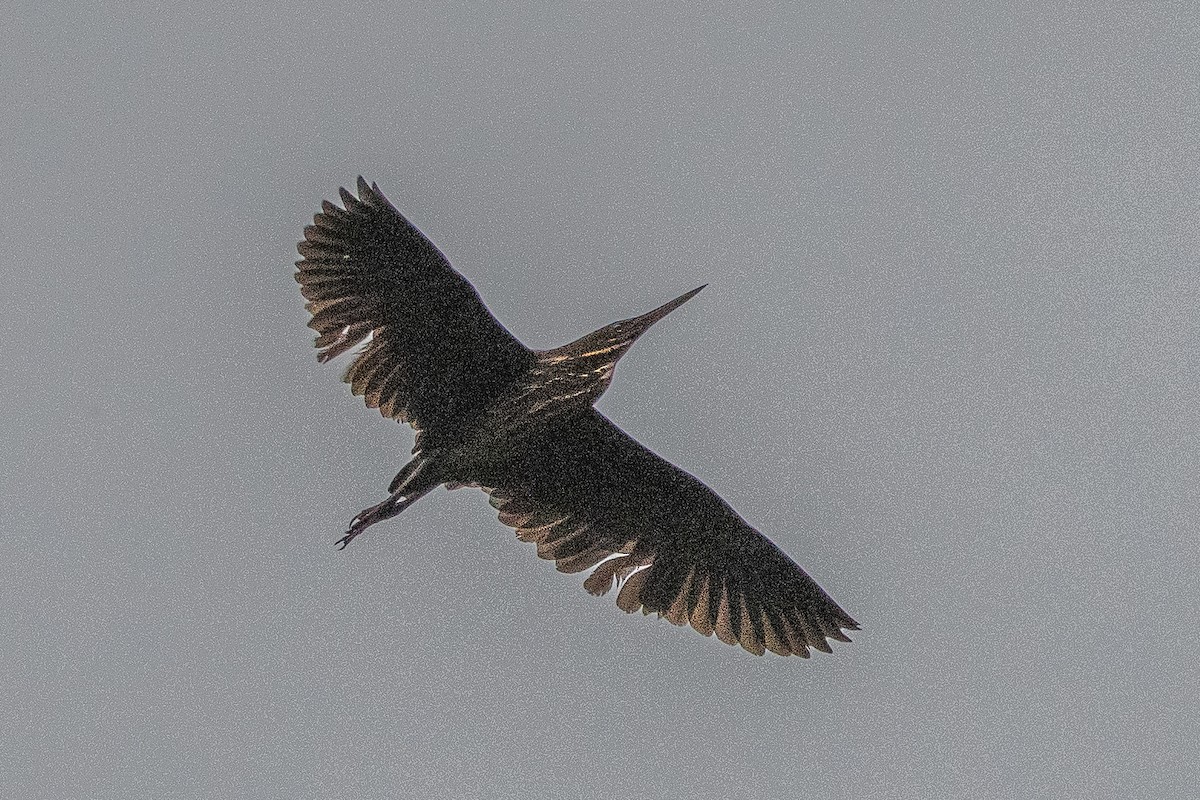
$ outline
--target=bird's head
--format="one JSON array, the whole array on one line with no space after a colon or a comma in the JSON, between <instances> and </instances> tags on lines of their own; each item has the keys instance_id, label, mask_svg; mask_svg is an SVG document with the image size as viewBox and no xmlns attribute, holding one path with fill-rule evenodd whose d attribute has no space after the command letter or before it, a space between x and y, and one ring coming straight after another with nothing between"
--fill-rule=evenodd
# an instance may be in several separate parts
<instances>
[{"instance_id":1,"label":"bird's head","mask_svg":"<svg viewBox=\"0 0 1200 800\"><path fill-rule=\"evenodd\" d=\"M610 369L629 349L636 340L657 322L700 292L706 286L703 285L649 312L636 317L615 322L589 334L559 350L577 364L594 364L598 369L606 365Z\"/></svg>"}]
</instances>

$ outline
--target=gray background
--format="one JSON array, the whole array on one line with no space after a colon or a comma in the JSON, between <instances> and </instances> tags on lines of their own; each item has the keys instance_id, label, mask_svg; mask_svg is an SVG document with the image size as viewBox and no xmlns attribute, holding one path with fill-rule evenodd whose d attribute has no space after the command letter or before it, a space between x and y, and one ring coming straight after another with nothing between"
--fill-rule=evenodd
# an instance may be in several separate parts
<instances>
[{"instance_id":1,"label":"gray background","mask_svg":"<svg viewBox=\"0 0 1200 800\"><path fill-rule=\"evenodd\" d=\"M0 793L5 797L1175 797L1196 789L1198 494L1198 19L1194 4L955 5L787 4L761 8L621 3L406 9L395 3L275 5L37 3L6 13L0 50L5 348L0 367L0 525ZM437 493L340 554L331 546L353 513L378 500L411 445L411 432L365 409L315 356L293 273L294 244L319 202L363 172L444 249L508 326L530 346L551 347L709 281L709 289L646 336L623 362L600 408L650 447L698 475L806 566L865 627L853 643L807 661L753 656L592 598L499 524L479 492Z\"/></svg>"}]
</instances>

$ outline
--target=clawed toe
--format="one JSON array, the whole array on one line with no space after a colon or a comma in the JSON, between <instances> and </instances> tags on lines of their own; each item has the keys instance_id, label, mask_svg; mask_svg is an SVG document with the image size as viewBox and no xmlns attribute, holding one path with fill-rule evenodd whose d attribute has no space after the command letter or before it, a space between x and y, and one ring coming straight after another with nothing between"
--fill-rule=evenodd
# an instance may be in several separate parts
<instances>
[{"instance_id":1,"label":"clawed toe","mask_svg":"<svg viewBox=\"0 0 1200 800\"><path fill-rule=\"evenodd\" d=\"M364 531L369 525L367 511L354 518L347 532L336 542L335 546L340 550L344 550L351 540Z\"/></svg>"},{"instance_id":2,"label":"clawed toe","mask_svg":"<svg viewBox=\"0 0 1200 800\"><path fill-rule=\"evenodd\" d=\"M352 519L348 530L336 543L337 549L343 550L349 543L353 539L376 521L379 510L384 504L379 504L361 512Z\"/></svg>"},{"instance_id":3,"label":"clawed toe","mask_svg":"<svg viewBox=\"0 0 1200 800\"><path fill-rule=\"evenodd\" d=\"M354 517L347 532L334 545L340 550L345 548L351 540L363 532L369 527L379 522L393 517L401 512L429 490L410 495L394 495L376 505L364 510Z\"/></svg>"}]
</instances>

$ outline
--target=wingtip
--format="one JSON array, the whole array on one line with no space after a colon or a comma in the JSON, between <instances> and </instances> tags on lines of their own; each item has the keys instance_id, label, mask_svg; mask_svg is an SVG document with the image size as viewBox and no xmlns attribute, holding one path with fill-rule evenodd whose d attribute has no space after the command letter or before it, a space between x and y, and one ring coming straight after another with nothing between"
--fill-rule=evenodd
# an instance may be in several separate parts
<instances>
[{"instance_id":1,"label":"wingtip","mask_svg":"<svg viewBox=\"0 0 1200 800\"><path fill-rule=\"evenodd\" d=\"M358 175L356 182L356 186L360 200L365 203L377 206L381 203L390 206L390 202L379 188L377 182L372 181L369 184L362 175Z\"/></svg>"}]
</instances>

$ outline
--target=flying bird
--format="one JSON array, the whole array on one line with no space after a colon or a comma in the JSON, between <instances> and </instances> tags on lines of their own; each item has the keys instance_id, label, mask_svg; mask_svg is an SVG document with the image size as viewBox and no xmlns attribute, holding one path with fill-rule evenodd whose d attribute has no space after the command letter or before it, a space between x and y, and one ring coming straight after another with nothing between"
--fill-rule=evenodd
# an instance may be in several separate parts
<instances>
[{"instance_id":1,"label":"flying bird","mask_svg":"<svg viewBox=\"0 0 1200 800\"><path fill-rule=\"evenodd\" d=\"M296 279L307 302L321 363L361 346L342 379L382 415L410 424L417 431L413 457L390 482L388 498L357 515L337 544L343 548L372 525L395 516L438 486L482 488L502 521L566 574L593 569L583 588L599 597L619 586L615 602L623 611L651 613L758 654L809 656L809 648L831 653L828 640L850 641L844 632L860 626L786 554L751 526L704 483L642 446L592 406L610 384L616 363L649 328L696 295L703 285L643 315L612 323L569 344L543 351L525 347L491 314L472 285L454 269L444 255L388 201L378 187L358 177L357 196L340 188L341 207L326 200L299 244Z\"/></svg>"}]
</instances>

